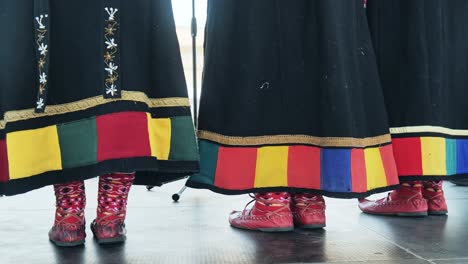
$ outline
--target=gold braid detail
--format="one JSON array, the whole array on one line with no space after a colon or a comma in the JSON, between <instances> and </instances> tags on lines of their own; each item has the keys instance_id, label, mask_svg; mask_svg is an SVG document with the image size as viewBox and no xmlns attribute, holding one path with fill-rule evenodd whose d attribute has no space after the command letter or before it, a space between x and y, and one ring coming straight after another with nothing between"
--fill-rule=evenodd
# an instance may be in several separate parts
<instances>
[{"instance_id":1,"label":"gold braid detail","mask_svg":"<svg viewBox=\"0 0 468 264\"><path fill-rule=\"evenodd\" d=\"M216 142L224 145L241 146L275 145L288 144L302 144L313 145L321 147L350 147L363 148L367 147L387 144L391 142L391 138L390 134L373 137L363 138L341 137L318 137L306 135L282 135L260 136L241 137L227 136L203 130L198 130L198 136L200 139L204 139Z\"/></svg>"},{"instance_id":2,"label":"gold braid detail","mask_svg":"<svg viewBox=\"0 0 468 264\"><path fill-rule=\"evenodd\" d=\"M190 103L188 98L170 97L172 98L149 98L144 92L126 91L122 91L122 98L118 98L106 99L101 95L69 103L57 105L48 105L44 113L35 113L33 108L29 109L12 111L5 112L5 122L12 122L36 118L48 116L52 116L89 109L101 105L118 101L131 101L145 103L151 108L174 107L189 107Z\"/></svg>"}]
</instances>

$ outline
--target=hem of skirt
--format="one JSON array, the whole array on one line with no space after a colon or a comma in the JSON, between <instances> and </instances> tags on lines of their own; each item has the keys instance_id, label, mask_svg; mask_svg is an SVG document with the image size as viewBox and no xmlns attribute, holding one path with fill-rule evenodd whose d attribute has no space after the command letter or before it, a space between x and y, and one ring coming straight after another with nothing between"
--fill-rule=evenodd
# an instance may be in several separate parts
<instances>
[{"instance_id":1,"label":"hem of skirt","mask_svg":"<svg viewBox=\"0 0 468 264\"><path fill-rule=\"evenodd\" d=\"M252 193L267 192L292 192L290 193L299 192L297 193L304 192L322 195L332 198L348 199L361 198L365 198L371 195L375 194L389 191L397 189L399 185L394 185L378 188L361 193L345 192L341 192L327 191L315 189L302 188L290 187L269 187L255 188L239 190L232 190L220 188L216 186L209 184L191 181L189 180L185 186L196 189L207 189L212 191L216 193L227 195L236 195Z\"/></svg>"},{"instance_id":2,"label":"hem of skirt","mask_svg":"<svg viewBox=\"0 0 468 264\"><path fill-rule=\"evenodd\" d=\"M24 109L8 111L4 113L5 119L0 121L0 127L7 125L8 123L28 120L40 118L57 116L61 115L90 110L111 104L124 102L141 103L147 108L157 108L190 107L190 103L187 97L150 98L146 93L138 91L122 91L121 98L105 98L101 95L99 95L78 100L72 102L55 105L48 105L43 113L35 113L33 109Z\"/></svg>"},{"instance_id":3,"label":"hem of skirt","mask_svg":"<svg viewBox=\"0 0 468 264\"><path fill-rule=\"evenodd\" d=\"M274 135L252 136L228 136L205 130L198 130L198 139L213 142L219 145L234 147L256 147L263 146L294 145L308 145L323 148L367 148L391 144L391 138L390 134L386 134L377 136L364 138L342 137L320 137L308 135L290 134Z\"/></svg>"},{"instance_id":4,"label":"hem of skirt","mask_svg":"<svg viewBox=\"0 0 468 264\"><path fill-rule=\"evenodd\" d=\"M135 185L153 185L157 186L184 178L193 174L199 172L199 161L167 161L157 160L151 157L139 157L137 158L131 158L103 161L96 164L61 170L48 172L30 177L21 179L11 180L0 184L0 195L10 196L24 193L50 185L88 179L96 177L105 174L119 172L136 172Z\"/></svg>"},{"instance_id":5,"label":"hem of skirt","mask_svg":"<svg viewBox=\"0 0 468 264\"><path fill-rule=\"evenodd\" d=\"M426 175L428 176L420 175L407 175L409 176L403 175L399 176L399 178L400 182L417 181L438 181L442 180L443 181L447 181L461 179L468 179L468 174L458 174L454 175Z\"/></svg>"}]
</instances>

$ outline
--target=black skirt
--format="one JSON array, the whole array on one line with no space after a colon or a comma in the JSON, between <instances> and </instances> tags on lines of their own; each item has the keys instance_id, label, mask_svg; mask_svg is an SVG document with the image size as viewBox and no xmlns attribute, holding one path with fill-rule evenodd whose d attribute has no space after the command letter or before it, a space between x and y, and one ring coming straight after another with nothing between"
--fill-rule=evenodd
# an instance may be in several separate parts
<instances>
[{"instance_id":1,"label":"black skirt","mask_svg":"<svg viewBox=\"0 0 468 264\"><path fill-rule=\"evenodd\" d=\"M191 178L188 185L197 188L206 188L222 193L231 194L266 191L308 191L339 197L358 197L385 190L398 183L382 91L363 1L359 0L300 0L296 1L268 0L210 0L208 4L208 19L206 28L205 65L200 111L199 130L201 161L201 173Z\"/></svg>"},{"instance_id":2,"label":"black skirt","mask_svg":"<svg viewBox=\"0 0 468 264\"><path fill-rule=\"evenodd\" d=\"M24 192L47 185L94 177L105 173L137 171L136 183L157 185L183 177L198 170L198 153L170 0L138 0L132 1L110 0L9 0L0 2L0 80L0 194L10 195Z\"/></svg>"},{"instance_id":3,"label":"black skirt","mask_svg":"<svg viewBox=\"0 0 468 264\"><path fill-rule=\"evenodd\" d=\"M468 176L468 107L466 101L468 94L467 84L468 80L468 1L464 0L398 0L392 1L368 0L369 19L380 71L389 118L397 167L401 180L445 179Z\"/></svg>"}]
</instances>

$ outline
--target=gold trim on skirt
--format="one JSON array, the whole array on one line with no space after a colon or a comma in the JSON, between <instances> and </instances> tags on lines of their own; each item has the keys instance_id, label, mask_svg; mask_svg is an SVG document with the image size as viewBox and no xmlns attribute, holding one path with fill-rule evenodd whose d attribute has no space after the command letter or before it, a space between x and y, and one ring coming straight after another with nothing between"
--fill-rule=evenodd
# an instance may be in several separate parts
<instances>
[{"instance_id":1,"label":"gold trim on skirt","mask_svg":"<svg viewBox=\"0 0 468 264\"><path fill-rule=\"evenodd\" d=\"M313 145L321 147L351 147L362 148L391 143L391 138L390 134L373 137L363 138L341 137L319 137L304 135L282 135L260 136L239 137L231 136L227 136L203 130L198 130L198 136L200 139L204 139L216 142L224 145L241 146L275 145L298 144L302 144Z\"/></svg>"},{"instance_id":2,"label":"gold trim on skirt","mask_svg":"<svg viewBox=\"0 0 468 264\"><path fill-rule=\"evenodd\" d=\"M44 113L35 113L33 108L29 109L10 111L6 112L4 118L6 119L2 122L0 122L0 128L4 127L5 122L12 122L48 116L52 116L57 115L84 110L116 101L131 101L145 103L151 108L168 107L189 107L190 103L188 98L170 97L172 98L149 98L144 92L126 91L122 91L122 98L106 99L101 95L69 103L57 105L48 105Z\"/></svg>"}]
</instances>

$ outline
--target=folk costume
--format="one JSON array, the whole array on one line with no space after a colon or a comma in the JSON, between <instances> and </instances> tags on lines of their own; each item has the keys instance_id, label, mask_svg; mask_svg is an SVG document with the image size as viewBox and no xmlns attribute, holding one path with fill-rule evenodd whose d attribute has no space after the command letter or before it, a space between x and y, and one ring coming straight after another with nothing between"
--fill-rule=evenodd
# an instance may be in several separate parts
<instances>
[{"instance_id":1,"label":"folk costume","mask_svg":"<svg viewBox=\"0 0 468 264\"><path fill-rule=\"evenodd\" d=\"M400 180L404 182L399 190L394 192L387 198L376 201L362 201L361 208L366 212L377 214L415 215L440 214L447 214L447 207L443 193L441 180L457 180L468 176L468 114L465 100L468 96L466 85L468 81L468 52L467 48L468 32L467 24L468 0L445 1L441 0L384 1L368 0L369 21L378 62L391 130L395 158Z\"/></svg>"},{"instance_id":2,"label":"folk costume","mask_svg":"<svg viewBox=\"0 0 468 264\"><path fill-rule=\"evenodd\" d=\"M83 180L100 175L98 217L91 227L100 242L118 242L124 239L123 230L127 195L132 184L158 185L181 178L198 170L198 153L170 0L139 0L131 1L109 0L72 0L68 1L50 0L16 0L0 2L0 101L0 195L15 195L48 185L54 185L57 199L57 215L50 237L57 245L75 245L84 243L84 218L83 211L85 203Z\"/></svg>"},{"instance_id":3,"label":"folk costume","mask_svg":"<svg viewBox=\"0 0 468 264\"><path fill-rule=\"evenodd\" d=\"M294 225L309 228L323 227L325 223L325 205L322 195L343 198L364 197L372 193L386 191L398 184L398 180L382 91L363 0L272 1L268 0L210 0L208 4L208 19L206 27L205 64L198 133L201 159L201 173L190 178L187 186L207 189L224 194L256 193L254 209L231 214L230 223L236 227L266 231L289 231Z\"/></svg>"}]
</instances>

